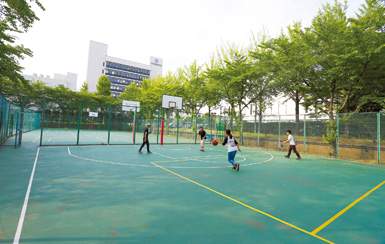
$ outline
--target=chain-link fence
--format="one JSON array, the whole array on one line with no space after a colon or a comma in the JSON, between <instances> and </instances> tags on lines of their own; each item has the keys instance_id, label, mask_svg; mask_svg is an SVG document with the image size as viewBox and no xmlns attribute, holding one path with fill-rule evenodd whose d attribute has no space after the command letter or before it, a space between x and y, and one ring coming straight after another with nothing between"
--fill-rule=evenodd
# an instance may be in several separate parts
<instances>
[{"instance_id":1,"label":"chain-link fence","mask_svg":"<svg viewBox=\"0 0 385 244\"><path fill-rule=\"evenodd\" d=\"M23 133L40 128L40 113L38 112L27 109L22 109L6 100L4 97L0 96L0 144L12 145L17 146L22 142L19 139L22 133ZM9 138L14 136L14 140L11 141Z\"/></svg>"},{"instance_id":2,"label":"chain-link fence","mask_svg":"<svg viewBox=\"0 0 385 244\"><path fill-rule=\"evenodd\" d=\"M364 162L371 162L384 163L385 139L385 115L380 113L350 113L346 114L337 114L334 120L329 120L328 117L315 114L300 115L298 121L293 115L267 115L252 121L243 121L243 144L249 146L259 146L265 148L284 151L287 147L281 142L287 138L286 131L291 130L296 140L299 151L311 154L336 157L340 159L354 160Z\"/></svg>"},{"instance_id":3,"label":"chain-link fence","mask_svg":"<svg viewBox=\"0 0 385 244\"><path fill-rule=\"evenodd\" d=\"M159 110L150 116L146 114L147 119L141 112L127 111L122 111L121 107L117 106L113 107L95 109L92 111L87 108L81 108L78 110L47 110L42 112L41 134L40 145L79 145L120 144L125 145L142 143L144 129L150 124L150 143L167 144L194 143L200 142L196 136L200 126L205 128L207 135L208 142L213 138L223 139L226 126L226 118L219 116L200 115L192 116L177 111Z\"/></svg>"},{"instance_id":4,"label":"chain-link fence","mask_svg":"<svg viewBox=\"0 0 385 244\"><path fill-rule=\"evenodd\" d=\"M244 120L241 125L236 118L231 121L228 117L215 115L201 114L194 116L175 111L160 110L150 116L146 113L147 120L141 112L123 111L120 106L100 109L83 109L67 111L43 111L41 127L41 145L73 145L96 144L142 144L143 132L144 128L150 125L150 142L159 144L200 143L197 134L200 127L204 128L207 133L207 142L214 138L224 139L224 133L227 128L232 129L233 134L243 145L283 151L287 151L287 144L283 143L287 138L286 132L290 129L293 134L300 152L319 155L336 157L341 159L356 160L364 162L384 162L385 115L380 113L361 113L339 114L331 120L326 116L315 114L287 115L265 115L261 118L257 117L253 120Z\"/></svg>"}]
</instances>

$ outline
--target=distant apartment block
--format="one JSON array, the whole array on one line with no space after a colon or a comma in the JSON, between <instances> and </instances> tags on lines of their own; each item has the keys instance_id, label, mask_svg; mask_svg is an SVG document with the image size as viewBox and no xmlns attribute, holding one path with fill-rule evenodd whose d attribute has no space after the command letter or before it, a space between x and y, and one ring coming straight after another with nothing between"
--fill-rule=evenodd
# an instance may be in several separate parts
<instances>
[{"instance_id":1,"label":"distant apartment block","mask_svg":"<svg viewBox=\"0 0 385 244\"><path fill-rule=\"evenodd\" d=\"M47 75L37 74L27 75L25 74L23 75L25 79L30 81L32 82L36 81L40 81L47 85L47 86L52 87L63 86L71 90L76 91L77 89L77 74L73 73L61 74L57 74L57 73L52 76Z\"/></svg>"},{"instance_id":2,"label":"distant apartment block","mask_svg":"<svg viewBox=\"0 0 385 244\"><path fill-rule=\"evenodd\" d=\"M150 58L150 64L143 64L119 58L108 56L107 52L108 48L108 45L100 42L90 41L89 49L87 73L88 88L90 92L95 92L98 79L101 75L105 75L111 80L111 94L115 97L120 95L124 91L126 86L133 82L140 84L146 78L158 76L162 74L162 67L163 63L162 59L153 57Z\"/></svg>"}]
</instances>

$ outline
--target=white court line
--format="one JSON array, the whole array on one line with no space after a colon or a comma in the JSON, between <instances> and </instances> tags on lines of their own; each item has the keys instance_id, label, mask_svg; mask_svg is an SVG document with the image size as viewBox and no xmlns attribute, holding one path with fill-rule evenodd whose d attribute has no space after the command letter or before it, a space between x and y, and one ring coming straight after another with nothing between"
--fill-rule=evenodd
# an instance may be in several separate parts
<instances>
[{"instance_id":1,"label":"white court line","mask_svg":"<svg viewBox=\"0 0 385 244\"><path fill-rule=\"evenodd\" d=\"M75 158L83 160L88 161L105 164L116 165L126 166L133 167L154 167L150 165L136 164L126 163L111 161L104 160L100 160L89 158L84 157L73 154L70 150L70 147L67 147L68 155Z\"/></svg>"},{"instance_id":2,"label":"white court line","mask_svg":"<svg viewBox=\"0 0 385 244\"><path fill-rule=\"evenodd\" d=\"M185 157L176 159L162 160L157 160L152 162L163 163L178 162L197 161L208 162L206 161L202 161L205 159L207 160L215 158L224 158L224 156L222 155L215 155L211 156L205 156L203 157L193 156L189 158Z\"/></svg>"},{"instance_id":3,"label":"white court line","mask_svg":"<svg viewBox=\"0 0 385 244\"><path fill-rule=\"evenodd\" d=\"M28 186L25 197L24 201L20 215L16 231L14 238L13 244L18 244L20 240L21 235L24 221L29 199L30 194L33 180L35 172L36 166L38 160L40 149L40 147L37 148L37 152L35 158L35 159L30 177Z\"/></svg>"},{"instance_id":4,"label":"white court line","mask_svg":"<svg viewBox=\"0 0 385 244\"><path fill-rule=\"evenodd\" d=\"M213 169L224 168L228 168L233 167L230 165L228 166L208 166L198 167L180 166L175 166L177 167L171 166L167 166L167 168L208 168ZM267 152L263 152L270 155L270 158L266 160L260 161L255 162L246 164L242 164L243 167L247 166L251 166L253 165L266 163L274 159L274 157L271 153ZM162 157L172 159L177 161L179 159L168 155L167 155L157 152L152 152ZM245 161L246 160L245 156L241 155L241 158L242 156L243 160L237 161L240 162ZM192 160L195 161L200 161L205 162L207 161L196 159Z\"/></svg>"},{"instance_id":5,"label":"white court line","mask_svg":"<svg viewBox=\"0 0 385 244\"><path fill-rule=\"evenodd\" d=\"M116 165L132 167L143 167L148 168L155 167L155 166L147 164L142 164L126 163L114 161L105 160L101 160L84 157L76 155L71 152L70 147L67 147L68 155L74 158L76 158L82 160L88 161L105 164ZM233 166L228 165L230 166L167 166L167 168L178 169L212 169L229 168ZM242 165L243 167L266 163L274 159L274 157L271 153L265 152L265 153L270 155L270 158L269 158L265 160ZM167 158L174 160L178 160L178 158L173 157L156 152L152 153L157 154L162 157ZM244 158L243 156L244 160L246 160L245 156ZM158 161L154 160L152 161L156 162Z\"/></svg>"}]
</instances>

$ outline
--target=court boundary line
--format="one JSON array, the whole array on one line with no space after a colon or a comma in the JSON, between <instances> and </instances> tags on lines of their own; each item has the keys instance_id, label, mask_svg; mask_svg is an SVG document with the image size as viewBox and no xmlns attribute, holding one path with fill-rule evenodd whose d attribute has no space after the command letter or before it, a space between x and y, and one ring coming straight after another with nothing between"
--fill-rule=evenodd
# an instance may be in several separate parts
<instances>
[{"instance_id":1,"label":"court boundary line","mask_svg":"<svg viewBox=\"0 0 385 244\"><path fill-rule=\"evenodd\" d=\"M344 208L335 214L319 226L315 228L312 232L313 234L317 234L318 233L324 229L340 217L352 208L357 204L366 198L374 192L380 188L384 185L385 185L385 180L384 180L378 184L377 185L366 192L349 204Z\"/></svg>"},{"instance_id":2,"label":"court boundary line","mask_svg":"<svg viewBox=\"0 0 385 244\"><path fill-rule=\"evenodd\" d=\"M23 204L20 214L20 215L16 231L14 237L13 244L19 244L20 239L24 222L25 217L28 205L29 199L30 194L32 186L34 176L39 155L40 151L40 147L37 147L37 150L34 162L29 181L28 185Z\"/></svg>"},{"instance_id":3,"label":"court boundary line","mask_svg":"<svg viewBox=\"0 0 385 244\"><path fill-rule=\"evenodd\" d=\"M207 186L194 180L180 174L172 170L157 164L153 162L150 163L154 165L154 166L177 177L189 182L202 188L206 190L216 194L222 197L223 198L242 206L252 211L269 218L274 220L291 228L308 235L318 239L324 242L329 244L333 243L333 242L325 238L306 230L288 222L273 215L259 209L253 207L243 202L225 194Z\"/></svg>"}]
</instances>

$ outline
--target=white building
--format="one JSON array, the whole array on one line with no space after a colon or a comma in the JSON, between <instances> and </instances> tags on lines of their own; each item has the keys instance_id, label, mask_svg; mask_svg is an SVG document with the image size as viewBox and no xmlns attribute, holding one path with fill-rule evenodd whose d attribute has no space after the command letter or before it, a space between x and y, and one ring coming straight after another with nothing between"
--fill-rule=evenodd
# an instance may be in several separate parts
<instances>
[{"instance_id":1,"label":"white building","mask_svg":"<svg viewBox=\"0 0 385 244\"><path fill-rule=\"evenodd\" d=\"M47 86L54 87L59 86L63 86L71 90L76 91L77 89L77 74L68 72L67 74L59 74L55 73L52 77L48 75L37 74L27 75L25 74L23 75L25 79L30 81L32 82L36 81L40 81L47 85Z\"/></svg>"},{"instance_id":2,"label":"white building","mask_svg":"<svg viewBox=\"0 0 385 244\"><path fill-rule=\"evenodd\" d=\"M102 74L107 75L111 82L111 92L112 96L118 96L124 90L127 85L133 82L139 84L144 79L161 75L162 73L162 59L153 57L150 58L150 64L143 64L119 58L108 56L107 52L108 48L108 45L100 42L90 41L89 49L87 73L88 88L90 92L95 92L98 79Z\"/></svg>"}]
</instances>

